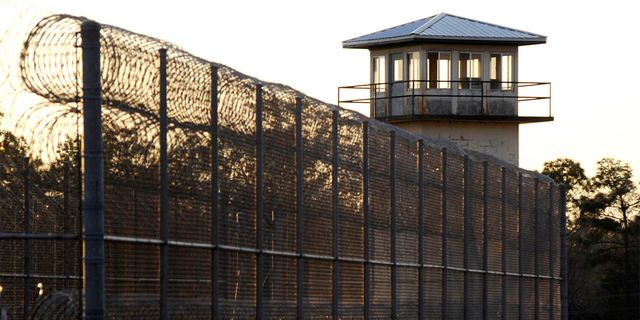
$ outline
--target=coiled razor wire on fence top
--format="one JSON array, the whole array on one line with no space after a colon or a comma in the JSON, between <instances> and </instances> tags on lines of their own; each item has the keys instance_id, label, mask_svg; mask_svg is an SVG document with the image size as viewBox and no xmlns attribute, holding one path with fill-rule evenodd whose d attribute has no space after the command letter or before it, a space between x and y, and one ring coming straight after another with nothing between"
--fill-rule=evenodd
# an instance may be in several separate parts
<instances>
[{"instance_id":1,"label":"coiled razor wire on fence top","mask_svg":"<svg viewBox=\"0 0 640 320\"><path fill-rule=\"evenodd\" d=\"M264 82L217 63L210 62L192 55L174 44L155 38L139 34L113 26L102 25L101 37L101 53L104 114L106 124L129 129L144 130L149 137L156 137L155 124L159 118L159 92L158 49L168 49L168 113L170 125L183 134L197 134L209 131L210 115L210 65L217 65L219 71L220 113L230 115L221 119L220 125L242 134L251 134L247 127L241 124L255 121L254 90L256 84L263 85L265 99L276 101L284 105L293 105L297 96L303 97L312 107L327 110L340 109L341 116L361 122L370 119L358 113L327 104L303 94L285 85ZM82 78L78 49L80 45L79 26L86 18L68 15L52 15L41 20L30 32L22 49L20 63L20 76L28 90L54 103L67 106L66 113L54 113L35 122L42 123L43 130L34 130L36 135L40 132L56 133L56 126L69 126L75 122L77 111L75 105L81 95L79 82ZM448 140L419 137L435 148L447 147L451 151L463 154L467 153ZM472 153L479 161L490 160L498 165L508 167L514 171L523 171L503 161L477 153ZM32 127L33 123L30 118L41 106L37 106L23 114L21 125ZM400 130L386 124L371 120L371 124L391 130ZM47 144L52 139L45 137L33 136L34 141ZM66 115L73 117L73 121L62 121ZM187 136L178 135L176 145ZM546 176L537 175L547 182L551 182Z\"/></svg>"},{"instance_id":2,"label":"coiled razor wire on fence top","mask_svg":"<svg viewBox=\"0 0 640 320\"><path fill-rule=\"evenodd\" d=\"M304 285L303 309L309 318L325 318L339 313L342 318L391 318L392 309L399 318L416 318L418 312L460 319L471 310L484 310L491 317L539 313L559 316L560 197L556 184L549 177L520 169L488 155L462 150L450 141L415 135L348 110L313 99L285 85L260 81L226 66L199 58L168 42L104 24L100 35L105 189L105 224L106 314L115 318L157 318L162 311L156 302L164 289L168 290L170 318L191 319L210 318L211 282L219 284L219 311L222 319L253 318L262 306L265 318L296 318L297 287ZM35 104L10 105L18 115L14 129L24 136L45 162L53 164L76 147L83 126L80 106L82 76L80 26L86 18L68 15L50 15L38 21L28 33L16 62L19 66L19 86L13 95L24 89L42 98ZM160 256L160 87L159 52L167 49L169 216L169 288L161 287L159 272ZM219 226L212 225L211 182L211 118L212 67L217 69L219 148ZM78 294L52 283L31 311L34 319L48 319L46 315L78 307ZM297 192L296 97L302 105L302 133L303 255L297 249ZM257 88L262 87L264 158L257 159ZM214 227L220 229L220 273L218 279L212 279L211 233ZM264 173L263 217L257 215L258 176ZM21 290L1 295L0 305L9 294L13 298L10 313L18 316ZM3 252L3 263L10 260L15 274L20 269L21 253L14 253L9 260ZM298 258L304 258L304 282L295 277ZM23 232L18 223L0 230L2 234ZM424 221L418 221L419 197L424 197ZM426 289L422 307L418 307L418 284ZM2 110L13 93L4 90ZM264 254L263 265L256 266L259 254ZM418 173L424 174L424 185L419 185ZM338 307L331 297L339 292ZM258 162L264 162L263 172L258 172ZM259 241L264 251L255 251ZM367 171L369 184L362 182ZM419 270L426 278L419 282Z\"/></svg>"}]
</instances>

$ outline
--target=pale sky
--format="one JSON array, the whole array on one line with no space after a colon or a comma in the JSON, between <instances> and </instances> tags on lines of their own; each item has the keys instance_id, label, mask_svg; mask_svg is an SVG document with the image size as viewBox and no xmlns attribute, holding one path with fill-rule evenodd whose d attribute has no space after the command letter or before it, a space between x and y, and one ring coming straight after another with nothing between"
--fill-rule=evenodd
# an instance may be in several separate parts
<instances>
[{"instance_id":1,"label":"pale sky","mask_svg":"<svg viewBox=\"0 0 640 320\"><path fill-rule=\"evenodd\" d=\"M205 59L221 63L265 81L282 83L328 103L337 104L337 87L369 83L369 52L363 49L342 49L341 41L443 12L549 36L546 44L520 47L519 81L552 82L552 113L555 122L520 125L520 166L530 170L541 169L543 161L565 156L581 162L588 175L593 175L596 161L604 157L612 157L630 163L640 178L640 71L640 42L640 0L582 1L547 0L535 1L412 1L347 0L337 1L241 1L225 0L203 1L159 1L13 0L20 8L35 4L38 9L84 16L92 19L172 42ZM368 116L368 106L358 110ZM2 4L0 10L7 10L12 7Z\"/></svg>"}]
</instances>

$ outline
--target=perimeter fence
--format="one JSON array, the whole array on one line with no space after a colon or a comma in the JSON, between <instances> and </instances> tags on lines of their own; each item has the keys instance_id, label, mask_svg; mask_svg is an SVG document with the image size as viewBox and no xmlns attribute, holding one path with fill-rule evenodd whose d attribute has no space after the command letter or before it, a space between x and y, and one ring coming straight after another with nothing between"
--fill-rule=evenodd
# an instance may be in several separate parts
<instances>
[{"instance_id":1,"label":"perimeter fence","mask_svg":"<svg viewBox=\"0 0 640 320\"><path fill-rule=\"evenodd\" d=\"M70 15L52 15L41 20L30 32L21 52L20 79L26 88L49 101L26 109L19 123L33 129L29 141L45 147L44 163L6 157L0 159L1 230L0 305L10 319L116 318L121 319L427 319L553 319L566 317L561 291L566 271L562 250L566 194L550 178L514 167L484 154L461 150L451 142L418 136L347 110L312 99L284 85L263 82L216 63L197 58L170 43Z\"/></svg>"}]
</instances>

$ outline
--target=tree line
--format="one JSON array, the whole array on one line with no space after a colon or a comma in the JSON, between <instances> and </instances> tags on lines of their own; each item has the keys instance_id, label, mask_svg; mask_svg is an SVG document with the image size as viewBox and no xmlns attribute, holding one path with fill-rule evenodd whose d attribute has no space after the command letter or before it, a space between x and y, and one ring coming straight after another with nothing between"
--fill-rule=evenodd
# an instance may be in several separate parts
<instances>
[{"instance_id":1,"label":"tree line","mask_svg":"<svg viewBox=\"0 0 640 320\"><path fill-rule=\"evenodd\" d=\"M604 158L597 162L596 173L588 178L579 162L566 158L544 162L542 173L567 186L567 213L568 235L567 239L569 295L569 319L638 319L640 315L640 288L639 284L640 272L640 217L640 192L637 184L633 179L633 170L627 163L611 158Z\"/></svg>"}]
</instances>

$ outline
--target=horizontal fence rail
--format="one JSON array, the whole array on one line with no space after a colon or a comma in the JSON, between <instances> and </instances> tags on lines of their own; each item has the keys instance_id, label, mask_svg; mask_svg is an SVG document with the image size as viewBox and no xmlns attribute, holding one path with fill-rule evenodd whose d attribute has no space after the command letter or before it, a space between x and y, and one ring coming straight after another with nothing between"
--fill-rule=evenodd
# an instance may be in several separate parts
<instances>
[{"instance_id":1,"label":"horizontal fence rail","mask_svg":"<svg viewBox=\"0 0 640 320\"><path fill-rule=\"evenodd\" d=\"M547 177L504 164L486 155L465 152L448 143L414 135L338 107L327 105L282 85L261 82L225 66L197 59L171 44L101 24L100 39L102 54L92 53L102 61L102 133L103 158L103 208L82 200L79 161L49 168L1 157L0 202L0 247L4 261L0 266L0 306L11 319L80 319L90 306L104 306L91 312L98 318L176 319L298 319L308 318L359 319L466 319L561 318L566 297L566 267L563 226L566 193ZM35 35L80 25L81 17L56 16L44 20ZM103 234L98 235L82 229L83 211L103 209ZM89 241L103 245L103 254L90 262L104 266L102 275L81 266ZM98 275L104 284L102 293L86 290L90 278ZM46 39L32 45L56 47ZM48 59L61 59L64 55L43 56Z\"/></svg>"}]
</instances>

